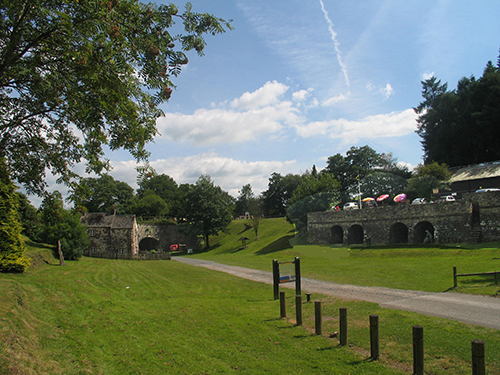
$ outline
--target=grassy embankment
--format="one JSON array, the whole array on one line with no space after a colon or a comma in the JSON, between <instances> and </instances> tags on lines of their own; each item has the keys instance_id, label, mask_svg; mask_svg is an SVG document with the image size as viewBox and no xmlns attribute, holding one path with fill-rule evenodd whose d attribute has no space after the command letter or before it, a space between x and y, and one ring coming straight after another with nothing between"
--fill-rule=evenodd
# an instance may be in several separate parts
<instances>
[{"instance_id":1,"label":"grassy embankment","mask_svg":"<svg viewBox=\"0 0 500 375\"><path fill-rule=\"evenodd\" d=\"M430 374L470 374L470 340L477 338L486 341L486 358L489 374L500 374L500 331L471 326L412 313L381 309L377 304L340 300L318 295L312 297L323 301L324 335L320 337L313 334L314 320L313 303L304 303L304 327L295 327L293 320L279 319L279 303L271 300L272 292L269 286L204 269L187 266L174 261L122 261L85 258L78 262L68 262L68 267L59 267L47 250L30 246L30 253L36 260L34 265L23 275L0 275L0 374L158 374L169 373L202 374L244 373L249 374L310 374L317 373L354 374L394 374L411 373L412 359L411 327L416 324L424 325L425 339L426 371ZM251 241L247 249L239 250L242 236L254 238L241 222L234 222L229 233L213 239L215 250L194 256L209 258L225 263L230 263L269 270L273 258L284 260L300 255L305 276L330 278L328 269L349 266L348 261L354 261L359 269L365 260L368 267L399 257L403 266L408 259L401 254L394 256L390 250L369 250L383 255L383 262L375 262L376 255L364 256L366 250L336 250L334 259L322 249L291 248L287 244L293 233L293 228L282 219L263 221L259 233L260 241ZM368 314L380 314L381 360L369 361ZM329 338L330 333L338 330L338 309L341 305L349 308L349 347L338 347L338 340ZM417 249L411 249L409 259L448 258L430 253L419 258L413 253ZM487 253L495 250L477 250L481 258ZM289 296L289 315L293 315L292 300ZM349 280L348 270L341 273ZM442 249L424 249L440 253Z\"/></svg>"},{"instance_id":2,"label":"grassy embankment","mask_svg":"<svg viewBox=\"0 0 500 375\"><path fill-rule=\"evenodd\" d=\"M339 283L369 286L380 286L399 289L421 290L433 292L452 291L459 292L493 295L500 294L500 285L495 284L493 276L479 276L458 278L458 288L453 288L453 266L457 267L459 273L468 273L492 271L500 271L500 243L485 244L474 246L450 246L416 247L412 245L404 248L392 247L379 247L365 248L360 246L351 248L293 245L294 241L294 227L283 219L264 219L259 228L259 239L256 241L253 229L246 226L249 222L242 220L233 221L227 232L211 238L212 251L195 255L196 257L216 261L227 264L243 266L262 270L271 271L273 258L281 261L292 260L297 256L301 257L302 274L306 277ZM246 248L242 249L241 237L249 238Z\"/></svg>"}]
</instances>

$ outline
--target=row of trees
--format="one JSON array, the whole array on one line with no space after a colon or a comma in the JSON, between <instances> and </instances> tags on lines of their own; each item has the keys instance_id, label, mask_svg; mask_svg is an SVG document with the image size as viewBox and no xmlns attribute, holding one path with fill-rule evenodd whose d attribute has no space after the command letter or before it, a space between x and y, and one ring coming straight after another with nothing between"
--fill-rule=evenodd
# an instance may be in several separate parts
<instances>
[{"instance_id":1,"label":"row of trees","mask_svg":"<svg viewBox=\"0 0 500 375\"><path fill-rule=\"evenodd\" d=\"M434 162L445 163L450 166L459 166L500 160L500 147L498 147L500 136L500 55L496 67L491 61L487 63L482 76L478 79L473 76L460 79L456 89L448 91L448 85L434 77L422 82L423 88L422 92L423 100L414 110L419 116L417 121L418 125L417 133L421 138L426 163Z\"/></svg>"}]
</instances>

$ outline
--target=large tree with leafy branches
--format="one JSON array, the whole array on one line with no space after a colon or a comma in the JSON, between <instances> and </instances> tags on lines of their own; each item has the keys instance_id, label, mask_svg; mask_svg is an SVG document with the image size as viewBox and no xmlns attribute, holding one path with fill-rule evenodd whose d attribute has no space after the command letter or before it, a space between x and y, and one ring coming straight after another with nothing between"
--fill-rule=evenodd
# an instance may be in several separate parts
<instances>
[{"instance_id":1,"label":"large tree with leafy branches","mask_svg":"<svg viewBox=\"0 0 500 375\"><path fill-rule=\"evenodd\" d=\"M162 115L161 104L169 99L175 86L173 80L188 62L186 52L193 50L202 55L206 44L203 36L222 33L231 28L230 23L211 14L194 12L189 2L181 13L175 5L146 4L135 0L5 0L0 3L0 156L5 158L11 177L23 185L31 193L43 193L47 170L59 177L59 182L69 183L77 177L71 167L84 160L88 171L100 173L109 168L109 162L105 157L105 147L114 150L125 148L139 161L147 161L148 153L145 147L157 134L156 119Z\"/></svg>"}]
</instances>

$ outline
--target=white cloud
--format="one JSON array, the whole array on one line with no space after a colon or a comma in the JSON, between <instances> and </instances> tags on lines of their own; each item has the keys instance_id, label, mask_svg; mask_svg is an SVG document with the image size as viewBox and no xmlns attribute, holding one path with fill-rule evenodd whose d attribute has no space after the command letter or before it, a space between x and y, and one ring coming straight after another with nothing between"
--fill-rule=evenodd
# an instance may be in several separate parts
<instances>
[{"instance_id":1,"label":"white cloud","mask_svg":"<svg viewBox=\"0 0 500 375\"><path fill-rule=\"evenodd\" d=\"M380 94L381 94L387 99L394 94L394 90L390 84L391 83L387 83L385 87L381 88L378 92Z\"/></svg>"},{"instance_id":2,"label":"white cloud","mask_svg":"<svg viewBox=\"0 0 500 375\"><path fill-rule=\"evenodd\" d=\"M197 109L191 116L178 113L169 113L157 120L157 125L161 135L159 139L163 138L169 140L188 142L198 145L234 144L258 139L261 136L279 132L283 129L286 124L294 124L300 122L299 112L290 102L285 101L261 108L245 111L239 111L220 109Z\"/></svg>"},{"instance_id":3,"label":"white cloud","mask_svg":"<svg viewBox=\"0 0 500 375\"><path fill-rule=\"evenodd\" d=\"M326 107L334 105L338 103L339 102L346 100L350 93L348 93L346 97L344 94L340 94L327 99L322 102L322 106Z\"/></svg>"},{"instance_id":4,"label":"white cloud","mask_svg":"<svg viewBox=\"0 0 500 375\"><path fill-rule=\"evenodd\" d=\"M265 83L262 87L251 93L246 91L239 99L235 99L231 102L231 106L236 109L245 110L249 110L256 109L278 103L280 99L279 98L290 88L283 84L276 81Z\"/></svg>"},{"instance_id":5,"label":"white cloud","mask_svg":"<svg viewBox=\"0 0 500 375\"><path fill-rule=\"evenodd\" d=\"M313 89L311 88L307 90L300 90L292 94L292 99L296 102L301 102L305 100L311 94L309 93L313 91Z\"/></svg>"},{"instance_id":6,"label":"white cloud","mask_svg":"<svg viewBox=\"0 0 500 375\"><path fill-rule=\"evenodd\" d=\"M340 139L345 143L353 143L362 138L372 138L402 136L412 133L416 128L416 115L411 108L401 112L392 112L388 114L373 115L357 121L342 119L312 122L305 125L301 125L296 127L298 135L306 138L321 135L325 135L335 139Z\"/></svg>"},{"instance_id":7,"label":"white cloud","mask_svg":"<svg viewBox=\"0 0 500 375\"><path fill-rule=\"evenodd\" d=\"M434 75L435 77L435 72L431 71L433 72L426 72L422 73L422 78L424 81L429 79L433 77Z\"/></svg>"},{"instance_id":8,"label":"white cloud","mask_svg":"<svg viewBox=\"0 0 500 375\"><path fill-rule=\"evenodd\" d=\"M259 161L249 162L221 156L214 152L210 152L184 157L173 157L166 159L159 159L149 162L158 174L166 174L173 178L178 184L187 183L195 183L201 175L210 175L215 184L235 197L243 185L251 184L254 194L258 195L267 188L269 176L274 172L285 173L290 173L296 162L292 160L288 161ZM132 187L137 188L136 178L137 174L135 170L137 164L133 161L125 161L121 162L114 162L111 174L115 179L126 182Z\"/></svg>"}]
</instances>

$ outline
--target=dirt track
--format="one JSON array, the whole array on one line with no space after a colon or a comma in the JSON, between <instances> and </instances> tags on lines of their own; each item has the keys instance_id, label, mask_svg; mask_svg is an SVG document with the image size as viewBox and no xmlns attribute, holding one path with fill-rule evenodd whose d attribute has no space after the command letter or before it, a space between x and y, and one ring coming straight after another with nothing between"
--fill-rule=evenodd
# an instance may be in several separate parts
<instances>
[{"instance_id":1,"label":"dirt track","mask_svg":"<svg viewBox=\"0 0 500 375\"><path fill-rule=\"evenodd\" d=\"M466 323L500 330L500 298L464 294L451 292L437 293L418 291L392 289L380 287L366 287L326 282L306 278L302 278L302 291L334 296L341 298L367 301L377 303L386 308L411 311L428 315L445 318ZM180 262L231 274L238 277L268 284L272 284L272 273L242 267L225 265L209 261L186 257L174 257L173 259ZM282 287L294 288L294 284L283 284Z\"/></svg>"}]
</instances>

